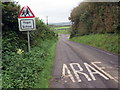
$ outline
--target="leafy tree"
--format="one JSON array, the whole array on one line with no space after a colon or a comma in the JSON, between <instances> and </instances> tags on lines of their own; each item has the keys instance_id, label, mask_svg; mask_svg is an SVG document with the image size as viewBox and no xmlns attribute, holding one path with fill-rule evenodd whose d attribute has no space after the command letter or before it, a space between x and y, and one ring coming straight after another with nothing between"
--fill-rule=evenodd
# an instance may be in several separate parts
<instances>
[{"instance_id":1,"label":"leafy tree","mask_svg":"<svg viewBox=\"0 0 120 90\"><path fill-rule=\"evenodd\" d=\"M78 5L78 6L73 9L70 15L69 20L71 20L71 22L73 22L72 28L73 28L71 36L76 36L76 34L83 35L93 33L114 33L119 29L117 29L119 26L118 20L119 15L118 11L120 7L119 8L118 3L113 2L115 3L107 2L109 3L101 2L102 3L98 2L93 2L95 3L87 2L83 2Z\"/></svg>"},{"instance_id":2,"label":"leafy tree","mask_svg":"<svg viewBox=\"0 0 120 90\"><path fill-rule=\"evenodd\" d=\"M3 32L12 30L13 31L19 32L18 31L18 19L17 19L20 8L20 6L15 3L17 2L3 2L2 5L2 16L3 22L2 20L3 25L2 30L3 28Z\"/></svg>"}]
</instances>

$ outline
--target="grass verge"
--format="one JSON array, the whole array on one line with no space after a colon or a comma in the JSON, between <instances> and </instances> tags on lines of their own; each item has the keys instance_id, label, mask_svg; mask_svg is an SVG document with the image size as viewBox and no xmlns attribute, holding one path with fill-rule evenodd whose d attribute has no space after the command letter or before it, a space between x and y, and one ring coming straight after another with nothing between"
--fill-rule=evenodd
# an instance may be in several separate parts
<instances>
[{"instance_id":1,"label":"grass verge","mask_svg":"<svg viewBox=\"0 0 120 90\"><path fill-rule=\"evenodd\" d=\"M36 84L35 88L49 88L50 82L49 82L52 77L51 74L52 76L52 68L54 59L54 55L55 53L54 52L56 44L53 40L53 42L52 45L48 47L49 51L48 54L49 52L49 57L46 57L46 61L43 63L45 63L44 70L43 71L39 73L39 79L38 77L39 82Z\"/></svg>"},{"instance_id":2,"label":"grass verge","mask_svg":"<svg viewBox=\"0 0 120 90\"><path fill-rule=\"evenodd\" d=\"M99 48L104 50L112 52L118 54L120 54L120 51L118 47L118 34L91 34L89 35L88 35L76 37L71 38L70 40L76 42L85 44Z\"/></svg>"}]
</instances>

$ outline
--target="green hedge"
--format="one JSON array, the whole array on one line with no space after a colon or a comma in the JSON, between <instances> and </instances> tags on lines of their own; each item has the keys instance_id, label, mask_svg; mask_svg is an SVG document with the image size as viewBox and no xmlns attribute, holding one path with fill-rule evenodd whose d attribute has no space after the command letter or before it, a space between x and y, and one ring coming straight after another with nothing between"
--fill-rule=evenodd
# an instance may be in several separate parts
<instances>
[{"instance_id":1,"label":"green hedge","mask_svg":"<svg viewBox=\"0 0 120 90\"><path fill-rule=\"evenodd\" d=\"M50 48L54 46L52 45L55 45L56 40L44 40L46 41L41 41L38 46L33 47L30 53L26 53L24 52L21 54L20 54L16 52L14 52L4 55L3 60L2 71L3 69L2 86L4 88L32 88L36 87L36 86L40 81L40 76L39 76L43 71L47 71L45 70L44 70L46 66L46 61L47 63L49 59L49 57L51 62L53 61L53 58L50 58L54 56L53 55L53 53L51 56L51 52Z\"/></svg>"}]
</instances>

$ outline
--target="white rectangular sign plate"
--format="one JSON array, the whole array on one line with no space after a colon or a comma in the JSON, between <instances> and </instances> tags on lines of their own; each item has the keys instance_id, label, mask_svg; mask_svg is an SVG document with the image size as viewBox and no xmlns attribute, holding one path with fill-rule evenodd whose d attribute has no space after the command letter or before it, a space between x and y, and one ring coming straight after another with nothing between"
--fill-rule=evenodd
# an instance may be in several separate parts
<instances>
[{"instance_id":1,"label":"white rectangular sign plate","mask_svg":"<svg viewBox=\"0 0 120 90\"><path fill-rule=\"evenodd\" d=\"M18 19L19 25L19 30L22 31L29 31L37 29L36 28L35 22L35 18L20 18Z\"/></svg>"}]
</instances>

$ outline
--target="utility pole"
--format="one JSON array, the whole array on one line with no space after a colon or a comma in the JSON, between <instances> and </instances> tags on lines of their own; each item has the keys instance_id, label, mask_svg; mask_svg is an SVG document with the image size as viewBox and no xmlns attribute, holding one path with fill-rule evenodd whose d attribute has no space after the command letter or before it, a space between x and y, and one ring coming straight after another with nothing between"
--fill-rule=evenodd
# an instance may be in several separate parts
<instances>
[{"instance_id":1,"label":"utility pole","mask_svg":"<svg viewBox=\"0 0 120 90\"><path fill-rule=\"evenodd\" d=\"M46 23L48 26L48 16L46 16Z\"/></svg>"}]
</instances>

